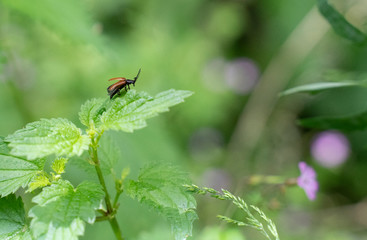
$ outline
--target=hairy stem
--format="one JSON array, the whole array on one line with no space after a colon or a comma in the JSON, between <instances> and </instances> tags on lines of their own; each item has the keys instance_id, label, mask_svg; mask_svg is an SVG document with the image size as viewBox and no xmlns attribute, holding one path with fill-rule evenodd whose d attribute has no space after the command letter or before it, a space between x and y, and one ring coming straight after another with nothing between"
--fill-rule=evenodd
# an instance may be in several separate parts
<instances>
[{"instance_id":1,"label":"hairy stem","mask_svg":"<svg viewBox=\"0 0 367 240\"><path fill-rule=\"evenodd\" d=\"M92 138L92 142L91 147L92 152L91 153L91 157L94 164L99 181L105 193L105 201L107 209L107 213L109 217L110 218L107 218L112 228L117 240L123 240L123 239L119 225L114 215L114 209L112 206L111 201L106 185L100 166L100 162L98 156L97 148L98 146L98 142L99 138L98 137L96 141L93 136Z\"/></svg>"}]
</instances>

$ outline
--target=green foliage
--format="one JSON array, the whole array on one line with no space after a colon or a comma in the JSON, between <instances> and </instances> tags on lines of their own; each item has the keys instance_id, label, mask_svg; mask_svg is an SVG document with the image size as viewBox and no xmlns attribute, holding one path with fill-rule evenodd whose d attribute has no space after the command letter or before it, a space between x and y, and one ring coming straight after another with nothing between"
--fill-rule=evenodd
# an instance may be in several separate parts
<instances>
[{"instance_id":1,"label":"green foliage","mask_svg":"<svg viewBox=\"0 0 367 240\"><path fill-rule=\"evenodd\" d=\"M288 89L279 94L281 95L279 96L285 96L297 93L308 93L313 94L333 89L348 87L360 86L361 87L367 87L367 86L366 82L346 81L342 81L344 82L321 82L308 84Z\"/></svg>"},{"instance_id":2,"label":"green foliage","mask_svg":"<svg viewBox=\"0 0 367 240\"><path fill-rule=\"evenodd\" d=\"M26 187L42 170L44 166L44 159L37 159L33 161L11 155L5 143L0 139L0 196L5 196L9 194L14 192L21 187Z\"/></svg>"},{"instance_id":3,"label":"green foliage","mask_svg":"<svg viewBox=\"0 0 367 240\"><path fill-rule=\"evenodd\" d=\"M346 71L335 69L329 69L322 73L320 77L325 81L330 82L347 82L345 83L354 82L361 82L361 86L366 86L367 77L367 73L363 72L355 71Z\"/></svg>"},{"instance_id":4,"label":"green foliage","mask_svg":"<svg viewBox=\"0 0 367 240\"><path fill-rule=\"evenodd\" d=\"M317 93L334 89L348 87L367 87L366 75L361 73L353 72L346 72L336 70L328 71L323 75L324 79L331 82L323 82L308 84L288 89L281 93L280 96L283 96L298 93ZM343 131L358 131L365 130L367 125L367 111L356 114L346 116L336 117L318 117L302 119L297 122L302 126L308 128L320 129L324 130L329 129L335 129ZM354 79L353 81L346 79Z\"/></svg>"},{"instance_id":5,"label":"green foliage","mask_svg":"<svg viewBox=\"0 0 367 240\"><path fill-rule=\"evenodd\" d=\"M11 151L10 150L7 145L4 141L4 137L0 137L0 153L7 154Z\"/></svg>"},{"instance_id":6,"label":"green foliage","mask_svg":"<svg viewBox=\"0 0 367 240\"><path fill-rule=\"evenodd\" d=\"M344 131L359 131L366 130L367 128L367 111L362 112L357 114L340 117L318 117L302 119L298 121L301 126L308 128L320 129L324 130L329 129L334 129Z\"/></svg>"},{"instance_id":7,"label":"green foliage","mask_svg":"<svg viewBox=\"0 0 367 240\"><path fill-rule=\"evenodd\" d=\"M48 1L1 0L0 14L2 21L1 41L11 55L9 62L14 61L16 73L5 78L20 84L25 91L18 91L35 116L53 115L58 112L62 114L66 113L74 101L79 101L90 94L99 94L107 82L106 76L131 76L129 69L139 67L148 68L146 81L139 82L136 89L140 88L157 90L163 86L171 86L179 89L187 86L200 92L197 101L192 101L180 110L186 111L178 121L170 121L172 132L157 131L137 133L141 139L151 139L158 135L168 135L167 147L159 140L163 150L159 156L163 158L175 149L170 141L171 134L180 142L180 136L186 140L193 131L203 126L215 126L224 134L226 141L233 133L233 124L246 123L247 116L266 116L271 114L255 114L263 109L254 106L244 118L237 118L243 106L247 101L247 97L234 94L223 80L223 75L234 62L222 59L234 58L244 52L250 59L255 59L262 72L268 72L267 65L274 66L276 70L269 71L275 87L287 84L288 76L302 76L306 66L314 68L306 71L314 72L334 63L343 68L363 69L365 52L339 45L332 39L319 36L320 28L304 28L310 19L319 20L306 12L316 3L312 1L164 1ZM22 122L21 107L16 105L19 99L10 95L9 88L5 85L0 88L2 100L2 133L6 133ZM254 160L244 162L244 168L253 162L257 167L268 165L255 158L271 154L273 139L279 139L278 135L285 132L275 123L268 126L280 131L265 128L264 145L255 148L256 142L244 137L247 142L254 142L254 149L258 149L258 154L243 150ZM109 38L106 46L114 56L99 52L92 46L77 46L61 41L59 33L72 39L88 42L96 37L89 33L92 24L100 28L102 35ZM339 189L348 203L348 193L352 193L353 203L358 201L357 187L335 187L341 178L347 180L357 178L351 168L345 168L333 181L323 182L327 190L328 182L332 182L332 189ZM289 147L289 136L293 136L291 143L297 143L297 138L290 134L282 134L282 141L276 141L277 153L288 151L282 163L287 162L286 156L297 156L297 148ZM136 146L133 141L129 142L126 160L140 165L139 159L143 158L135 148L145 152L144 143ZM306 51L304 55L310 54L305 64L299 67L296 60L287 65L288 55L300 60L299 50L309 48L317 45L317 51ZM254 92L253 96L272 96L267 94L272 87ZM348 17L354 18L358 14L364 15L363 9L354 9ZM220 156L214 161L217 166L224 166L222 160L227 156ZM29 60L31 67L26 69L21 63L23 59ZM81 176L76 171L71 171L74 180L79 181ZM353 6L354 1L338 1L347 6ZM100 148L98 153L103 168L104 157ZM349 164L363 173L361 164ZM317 36L314 41L296 36ZM349 239L362 232L346 231L351 233ZM197 171L208 163L194 165ZM243 169L237 167L233 173L241 174ZM292 48L281 47L281 40ZM217 78L206 77L208 71ZM278 167L286 172L290 166ZM298 231L292 239L300 239ZM143 231L141 225L130 223ZM213 65L211 60L224 62ZM93 22L88 21L89 16L94 16ZM221 149L221 154L227 154L226 149ZM236 144L243 145L240 137ZM51 34L41 24L49 27ZM284 126L290 125L281 120ZM277 159L272 158L274 166ZM3 69L9 72L9 66ZM257 124L253 124L255 133ZM299 20L307 16L303 22ZM91 238L99 238L91 234ZM330 4L336 1L329 0ZM338 207L332 209L338 211Z\"/></svg>"},{"instance_id":8,"label":"green foliage","mask_svg":"<svg viewBox=\"0 0 367 240\"><path fill-rule=\"evenodd\" d=\"M217 215L218 218L228 223L234 224L238 226L252 226L249 224L247 224L241 221L235 220L225 216L221 215Z\"/></svg>"},{"instance_id":9,"label":"green foliage","mask_svg":"<svg viewBox=\"0 0 367 240\"><path fill-rule=\"evenodd\" d=\"M67 164L68 159L64 158L58 158L53 161L55 162L53 162L51 167L56 174L60 174L64 173L66 162Z\"/></svg>"},{"instance_id":10,"label":"green foliage","mask_svg":"<svg viewBox=\"0 0 367 240\"><path fill-rule=\"evenodd\" d=\"M117 162L121 157L120 149L118 148L117 143L113 141L112 137L107 135L106 137L105 135L101 141L99 151L99 155L101 162L101 167L103 172L108 174L115 173L114 170L113 170Z\"/></svg>"},{"instance_id":11,"label":"green foliage","mask_svg":"<svg viewBox=\"0 0 367 240\"><path fill-rule=\"evenodd\" d=\"M17 198L13 194L6 197L0 199L0 239L13 240L32 240L28 226L26 225L25 214L23 203L21 197Z\"/></svg>"},{"instance_id":12,"label":"green foliage","mask_svg":"<svg viewBox=\"0 0 367 240\"><path fill-rule=\"evenodd\" d=\"M43 174L39 174L41 175L38 175L30 182L28 187L27 192L31 192L35 190L35 189L42 188L51 184L51 183L48 177Z\"/></svg>"},{"instance_id":13,"label":"green foliage","mask_svg":"<svg viewBox=\"0 0 367 240\"><path fill-rule=\"evenodd\" d=\"M146 126L146 120L155 116L159 113L168 111L168 108L184 101L184 98L189 97L193 93L189 91L177 90L172 89L167 91L159 93L153 98L144 92L138 93L134 90L130 90L123 98L115 98L110 106L101 116L101 128L104 130L112 129L113 130L120 130L128 132L133 132L133 130L142 128Z\"/></svg>"},{"instance_id":14,"label":"green foliage","mask_svg":"<svg viewBox=\"0 0 367 240\"><path fill-rule=\"evenodd\" d=\"M53 154L57 156L66 156L81 155L83 151L88 149L90 141L89 137L86 135L82 135L82 131L67 119L58 118L56 119L42 119L39 121L27 124L24 128L19 130L5 138L11 148L11 154L18 156L25 156L30 160L47 156Z\"/></svg>"},{"instance_id":15,"label":"green foliage","mask_svg":"<svg viewBox=\"0 0 367 240\"><path fill-rule=\"evenodd\" d=\"M187 184L189 181L186 174L174 167L166 164L153 163L144 167L141 171L137 181L130 180L125 187L125 189L130 196L136 199L140 202L147 205L168 219L171 225L176 240L180 240L185 239L192 234L192 225L197 216L194 210L196 207L196 202L192 195L185 191L182 184Z\"/></svg>"},{"instance_id":16,"label":"green foliage","mask_svg":"<svg viewBox=\"0 0 367 240\"><path fill-rule=\"evenodd\" d=\"M318 0L317 2L319 10L324 17L326 18L333 28L335 32L341 36L350 40L355 43L361 44L365 44L367 42L367 38L366 34L365 34L348 22L335 8L328 3L328 0Z\"/></svg>"},{"instance_id":17,"label":"green foliage","mask_svg":"<svg viewBox=\"0 0 367 240\"><path fill-rule=\"evenodd\" d=\"M89 100L81 106L81 109L79 113L79 118L82 124L86 126L90 129L92 129L99 128L101 124L100 117L104 111L106 111L106 105L107 105L109 101L107 98L107 104L106 102L106 98L101 98L95 99L96 98Z\"/></svg>"},{"instance_id":18,"label":"green foliage","mask_svg":"<svg viewBox=\"0 0 367 240\"><path fill-rule=\"evenodd\" d=\"M267 217L264 212L263 212L257 207L252 205L248 205L243 199L234 195L228 191L222 189L222 193L219 192L211 188L200 188L195 185L185 185L188 191L199 194L203 195L208 194L212 197L221 200L228 200L232 202L236 206L246 214L246 222L238 221L222 215L218 215L218 218L225 221L229 223L235 224L238 226L247 226L253 228L257 230L264 235L267 239L272 240L279 240L279 238L276 227L272 220ZM257 218L254 215L250 210L250 208L257 213L266 225L266 229L263 223Z\"/></svg>"},{"instance_id":19,"label":"green foliage","mask_svg":"<svg viewBox=\"0 0 367 240\"><path fill-rule=\"evenodd\" d=\"M32 207L29 213L29 216L33 217L31 224L32 233L36 239L77 239L78 236L84 234L84 222L93 223L95 220L95 210L100 206L104 193L102 190L100 185L90 182L83 182L74 189L70 182L64 180L60 180L48 187L44 188L40 194L33 198L33 202L39 205Z\"/></svg>"},{"instance_id":20,"label":"green foliage","mask_svg":"<svg viewBox=\"0 0 367 240\"><path fill-rule=\"evenodd\" d=\"M88 101L82 106L79 114L81 122L88 127L88 135L83 135L81 130L68 120L64 119L45 119L25 125L26 127L5 138L0 138L0 194L5 196L15 191L20 187L28 186L28 192L41 188L42 192L32 199L36 205L30 209L29 215L32 219L30 226L32 236L36 239L75 239L84 234L85 222L93 223L96 218L96 209L102 214L98 219L109 220L116 236L121 235L117 222L114 216L117 210L119 197L125 191L132 197L156 210L169 220L176 239L184 239L192 234L192 223L197 217L195 212L196 204L195 199L181 186L188 183L187 175L170 165L151 164L143 169L137 181L130 180L126 185L125 179L129 173L129 169L125 169L121 174L121 178L117 179L114 169L116 163L120 157L119 149L111 137L105 137L99 142L105 130L112 129L130 131L146 126L145 120L154 116L161 112L168 111L168 107L178 104L186 97L190 96L192 92L170 90L159 94L154 98L150 97L145 93L138 94L133 90L120 97L111 100L95 99ZM70 182L60 179L68 159L63 157L56 158L51 165L53 172L49 174L43 171L45 160L41 158L52 154L69 157L75 155L79 156L89 147L90 160L84 162L96 170L101 184L84 182L74 189ZM113 205L107 190L103 175L113 173L116 192ZM106 210L101 208L104 195Z\"/></svg>"},{"instance_id":21,"label":"green foliage","mask_svg":"<svg viewBox=\"0 0 367 240\"><path fill-rule=\"evenodd\" d=\"M16 0L1 0L2 4L9 8L25 15L31 19L41 22L51 30L57 32L71 40L83 43L97 43L97 37L92 31L92 19L89 18L82 3L78 1L69 0L57 1L39 0L35 2Z\"/></svg>"},{"instance_id":22,"label":"green foliage","mask_svg":"<svg viewBox=\"0 0 367 240\"><path fill-rule=\"evenodd\" d=\"M162 112L168 111L168 108L184 101L184 98L189 97L193 93L189 91L175 90L172 89L158 94L154 98L149 96L147 93L143 92L138 93L134 90L130 90L122 97L115 98L111 101L100 98L90 100L83 104L79 113L80 121L91 130L97 130L102 131L110 129L115 130L120 130L128 132L133 132L133 130L142 128L146 126L146 120L153 117Z\"/></svg>"},{"instance_id":23,"label":"green foliage","mask_svg":"<svg viewBox=\"0 0 367 240\"><path fill-rule=\"evenodd\" d=\"M98 154L100 162L101 169L104 175L108 175L112 173L115 174L114 168L118 160L121 160L121 154L116 142L114 142L112 137L108 135L104 134L99 143ZM82 157L75 157L70 160L70 164L74 167L74 166L83 171L89 174L95 174L95 170L94 166L90 162L90 160Z\"/></svg>"}]
</instances>

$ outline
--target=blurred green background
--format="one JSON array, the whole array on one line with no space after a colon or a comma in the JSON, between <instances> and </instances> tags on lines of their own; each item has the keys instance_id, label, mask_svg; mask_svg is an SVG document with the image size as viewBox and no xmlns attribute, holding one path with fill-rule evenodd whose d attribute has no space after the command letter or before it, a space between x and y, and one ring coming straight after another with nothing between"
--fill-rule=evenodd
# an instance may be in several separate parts
<instances>
[{"instance_id":1,"label":"blurred green background","mask_svg":"<svg viewBox=\"0 0 367 240\"><path fill-rule=\"evenodd\" d=\"M242 196L245 200L262 208L276 223L281 239L367 239L367 191L366 132L347 133L342 143L348 153L340 164L330 167L317 160L311 149L319 132L300 128L296 122L297 118L326 115L339 116L366 110L367 89L351 88L335 90L312 97L301 95L279 98L278 93L288 87L324 80L325 73L341 77L343 72L365 72L367 65L366 48L355 46L335 34L318 12L313 1L276 0L270 1L240 0L158 0L144 1L92 0L72 1L40 0L36 1L16 0L0 0L0 136L5 136L40 118L67 117L79 126L78 114L81 104L92 97L107 97L108 79L114 77L134 77L140 67L142 71L134 89L154 95L170 88L188 90L195 92L186 102L148 122L148 127L133 133L107 132L120 148L121 158L118 168L130 167L134 177L143 164L150 161L174 162L190 173L196 185L227 189ZM244 219L226 203L204 197L197 197L199 220L194 223L194 240L221 240L264 239L260 234L245 228L236 228L222 223L215 217L219 213ZM171 239L170 228L164 220L133 200L123 197L118 218L124 235L128 239ZM249 185L248 179L254 174L279 175L285 179L299 176L298 163L305 160L316 169L321 190L313 203L307 199L302 189L295 187L286 189L278 185ZM338 8L354 24L365 30L367 4L362 1L335 1ZM112 232L107 222L88 225L84 239L113 239ZM85 172L71 161L64 176L74 183L96 178L95 174ZM324 147L333 153L333 145ZM337 72L326 72L338 68Z\"/></svg>"}]
</instances>

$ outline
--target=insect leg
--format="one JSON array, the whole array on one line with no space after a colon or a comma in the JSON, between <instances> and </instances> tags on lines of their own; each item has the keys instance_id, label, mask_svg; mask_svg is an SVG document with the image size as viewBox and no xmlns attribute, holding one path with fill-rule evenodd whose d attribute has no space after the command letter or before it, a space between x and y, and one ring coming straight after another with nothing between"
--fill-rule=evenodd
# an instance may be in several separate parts
<instances>
[{"instance_id":1,"label":"insect leg","mask_svg":"<svg viewBox=\"0 0 367 240\"><path fill-rule=\"evenodd\" d=\"M111 99L117 94L119 94L120 90L120 89L117 88L113 90L110 94L110 99Z\"/></svg>"}]
</instances>

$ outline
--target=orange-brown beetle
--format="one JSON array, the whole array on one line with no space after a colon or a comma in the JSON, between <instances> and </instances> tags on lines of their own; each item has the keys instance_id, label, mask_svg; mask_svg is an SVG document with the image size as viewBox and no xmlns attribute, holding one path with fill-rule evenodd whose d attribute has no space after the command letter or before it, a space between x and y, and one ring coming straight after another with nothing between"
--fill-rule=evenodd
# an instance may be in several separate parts
<instances>
[{"instance_id":1,"label":"orange-brown beetle","mask_svg":"<svg viewBox=\"0 0 367 240\"><path fill-rule=\"evenodd\" d=\"M135 85L135 83L139 76L141 70L140 68L136 76L133 80L124 78L122 77L118 77L109 79L109 81L118 80L120 80L119 81L111 85L107 88L108 95L110 96L110 99L112 99L114 95L119 94L121 89L125 88L125 91L130 90L130 86L128 85L133 84L134 87Z\"/></svg>"}]
</instances>

